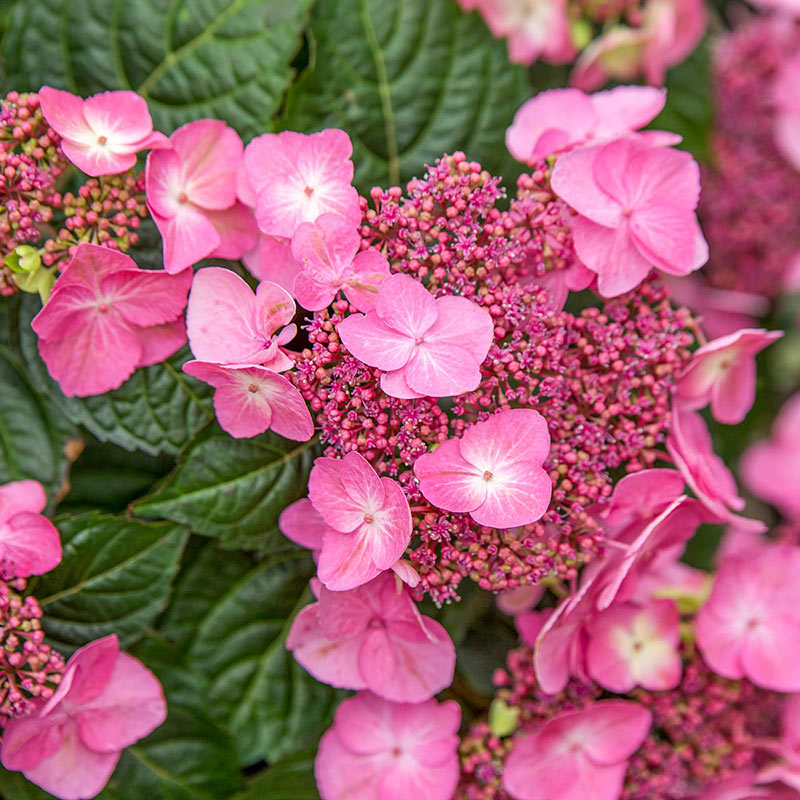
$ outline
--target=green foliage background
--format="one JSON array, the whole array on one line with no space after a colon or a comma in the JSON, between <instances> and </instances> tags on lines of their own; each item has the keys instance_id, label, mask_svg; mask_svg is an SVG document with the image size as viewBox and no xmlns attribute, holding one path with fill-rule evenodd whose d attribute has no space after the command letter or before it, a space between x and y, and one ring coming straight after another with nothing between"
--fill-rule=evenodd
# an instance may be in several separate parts
<instances>
[{"instance_id":1,"label":"green foliage background","mask_svg":"<svg viewBox=\"0 0 800 800\"><path fill-rule=\"evenodd\" d=\"M0 482L31 477L44 483L65 545L63 564L30 585L44 607L49 639L67 655L84 643L112 631L157 673L166 688L170 707L168 723L125 753L101 800L311 800L317 796L311 771L315 742L328 723L341 694L313 681L284 650L284 641L294 613L308 601L313 562L277 532L277 515L302 494L317 445L287 442L271 434L244 441L232 440L216 426L208 387L180 372L186 349L163 364L141 370L120 389L98 398L65 398L46 373L29 326L39 301L27 295L0 302ZM566 84L566 70L510 65L504 43L493 38L477 14L465 15L451 0L0 0L2 90L36 90L44 83L84 95L111 89L134 89L147 98L157 127L168 133L190 120L211 116L225 119L247 140L265 131L345 128L354 142L357 185L361 191L407 181L442 153L460 149L503 177L512 191L519 169L504 150L504 133L518 106L539 89ZM511 623L496 613L490 597L467 588L462 602L437 612L459 647L459 671L453 688L468 715L485 709L491 692L489 677L515 639ZM704 159L710 118L707 48L703 45L688 62L671 73L668 107L654 125L681 132L688 149ZM39 800L47 795L14 773L0 772L0 795L8 800ZM158 253L140 247L130 253L143 264L158 263Z\"/></svg>"}]
</instances>

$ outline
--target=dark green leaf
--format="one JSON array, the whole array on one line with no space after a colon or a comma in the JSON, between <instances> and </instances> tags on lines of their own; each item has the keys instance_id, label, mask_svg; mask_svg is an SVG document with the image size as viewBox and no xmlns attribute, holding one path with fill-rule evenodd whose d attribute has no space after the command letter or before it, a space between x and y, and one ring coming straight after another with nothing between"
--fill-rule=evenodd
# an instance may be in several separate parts
<instances>
[{"instance_id":1,"label":"dark green leaf","mask_svg":"<svg viewBox=\"0 0 800 800\"><path fill-rule=\"evenodd\" d=\"M49 400L38 393L19 362L6 347L0 346L0 439L0 484L10 481L31 478L41 482L51 497L57 495L63 488L66 478L68 463L65 449L69 439L77 437L77 432L57 411Z\"/></svg>"},{"instance_id":2,"label":"dark green leaf","mask_svg":"<svg viewBox=\"0 0 800 800\"><path fill-rule=\"evenodd\" d=\"M453 0L318 0L310 28L316 49L310 67L289 91L287 115L280 121L284 128L308 131L331 127L344 128L354 141L357 186L365 193L374 184L399 183L422 173L424 163L430 163L444 152L463 151L491 171L505 175L511 182L513 166L504 146L504 133L517 108L530 96L524 68L509 63L504 42L493 37L477 14L464 15Z\"/></svg>"},{"instance_id":3,"label":"dark green leaf","mask_svg":"<svg viewBox=\"0 0 800 800\"><path fill-rule=\"evenodd\" d=\"M289 66L300 45L300 37L312 0L137 0L133 2L111 2L107 0L38 0L19 3L4 42L9 82L18 90L37 89L44 83L85 95L111 89L133 89L147 97L156 127L167 132L191 120L207 117L223 118L247 139L266 130L293 75Z\"/></svg>"},{"instance_id":4,"label":"dark green leaf","mask_svg":"<svg viewBox=\"0 0 800 800\"><path fill-rule=\"evenodd\" d=\"M233 800L278 800L319 800L313 770L315 749L306 749L285 758L270 766L266 771L255 776L248 782L248 789L234 796Z\"/></svg>"},{"instance_id":5,"label":"dark green leaf","mask_svg":"<svg viewBox=\"0 0 800 800\"><path fill-rule=\"evenodd\" d=\"M30 296L24 299L20 318L18 347L31 379L73 423L84 426L101 441L110 441L129 450L139 449L151 455L162 453L177 454L195 434L213 418L213 410L210 406L211 387L181 372L181 365L190 357L185 347L165 362L139 370L118 389L102 395L83 398L67 398L50 378L38 352L37 338L29 323L40 307L37 299Z\"/></svg>"},{"instance_id":6,"label":"dark green leaf","mask_svg":"<svg viewBox=\"0 0 800 800\"><path fill-rule=\"evenodd\" d=\"M224 553L213 542L193 563L176 586L174 598L162 624L163 633L180 647L184 660L207 678L206 694L209 711L234 735L242 762L248 764L264 759L272 761L304 745L328 724L338 693L312 679L285 649L285 639L295 612L312 599L306 583L313 572L313 562L307 553L295 551L275 555L254 566L246 558Z\"/></svg>"},{"instance_id":7,"label":"dark green leaf","mask_svg":"<svg viewBox=\"0 0 800 800\"><path fill-rule=\"evenodd\" d=\"M134 506L135 513L146 517L168 519L190 525L195 532L220 538L226 546L265 549L286 541L277 530L277 517L286 506L306 493L307 478L315 453L313 442L293 442L270 433L252 439L242 440L233 439L215 425L202 432L183 455L177 468L160 489Z\"/></svg>"},{"instance_id":8,"label":"dark green leaf","mask_svg":"<svg viewBox=\"0 0 800 800\"><path fill-rule=\"evenodd\" d=\"M188 534L184 528L170 523L153 524L95 513L89 513L55 520L61 536L64 554L62 562L56 569L37 579L31 588L45 612L45 628L49 641L67 654L87 642L111 633L117 633L124 647L137 639L167 605L171 586Z\"/></svg>"}]
</instances>

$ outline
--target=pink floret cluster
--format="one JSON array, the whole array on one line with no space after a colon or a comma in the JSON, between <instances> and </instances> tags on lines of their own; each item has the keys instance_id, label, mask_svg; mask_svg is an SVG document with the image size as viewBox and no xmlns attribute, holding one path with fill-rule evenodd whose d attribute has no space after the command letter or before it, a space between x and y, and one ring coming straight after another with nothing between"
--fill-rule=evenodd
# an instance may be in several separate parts
<instances>
[{"instance_id":1,"label":"pink floret cluster","mask_svg":"<svg viewBox=\"0 0 800 800\"><path fill-rule=\"evenodd\" d=\"M800 691L800 594L790 575L800 569L798 546L765 540L763 523L748 517L733 475L715 453L703 409L721 425L742 422L755 400L756 356L783 334L747 325L708 341L690 310L672 303L667 281L690 277L707 261L708 249L696 216L700 169L668 131L641 131L665 105L661 89L624 86L589 97L576 89L542 93L524 105L508 132L509 149L528 169L506 209L501 181L459 152L444 156L405 188L373 189L368 200L353 188L352 142L344 131L265 134L246 144L221 120L195 120L167 137L155 131L144 101L124 91L84 99L43 88L43 111L70 162L89 176L98 207L71 203L68 230L86 230L58 266L62 272L32 325L49 372L68 396L91 396L118 388L135 370L170 358L187 339L193 356L182 371L213 387L217 422L233 438L249 438L266 432L322 447L309 473L307 496L283 510L278 526L315 559L314 601L294 617L285 645L311 676L356 694L343 702L320 744L314 771L323 800L393 800L398 797L537 800L634 800L658 789L666 797L704 797L757 783L800 786L795 734L774 693ZM124 748L164 720L163 698L155 678L108 637L79 649L57 677L39 666L27 716L9 723L2 744L2 762L67 800L99 793ZM512 653L492 712L458 748L459 706L435 697L453 681L457 651L446 629L419 608L419 601L456 602L464 579L501 596L527 646ZM126 221L107 240L92 234L121 201L131 222L141 214L135 154L147 150L143 201L162 238L164 270L141 269L124 250ZM725 524L739 533L712 577L680 563L686 544L702 523ZM53 568L15 550L18 525L35 528L44 553L56 553L50 527L14 513L0 527L7 540L3 570L26 563L27 575ZM769 721L752 720L747 704L764 694ZM252 275L206 261L240 258ZM781 423L774 448L793 441ZM293 351L300 323L308 346Z\"/></svg>"}]
</instances>

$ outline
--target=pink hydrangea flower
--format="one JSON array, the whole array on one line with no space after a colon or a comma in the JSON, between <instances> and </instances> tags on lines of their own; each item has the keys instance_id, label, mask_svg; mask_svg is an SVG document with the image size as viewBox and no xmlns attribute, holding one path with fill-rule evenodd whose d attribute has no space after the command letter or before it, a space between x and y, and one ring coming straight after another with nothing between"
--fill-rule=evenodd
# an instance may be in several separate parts
<instances>
[{"instance_id":1,"label":"pink hydrangea flower","mask_svg":"<svg viewBox=\"0 0 800 800\"><path fill-rule=\"evenodd\" d=\"M800 690L800 585L796 579L800 566L800 548L787 545L776 544L742 556L728 559L720 567L708 601L699 612L695 624L698 647L706 663L716 672L724 677L736 679L745 677L759 686L781 692L794 692Z\"/></svg>"},{"instance_id":2,"label":"pink hydrangea flower","mask_svg":"<svg viewBox=\"0 0 800 800\"><path fill-rule=\"evenodd\" d=\"M466 512L479 524L497 528L510 528L528 524L540 519L547 509L552 491L552 481L542 465L549 453L550 437L545 420L537 411L529 409L514 409L501 412L468 428L462 437L444 441L433 452L421 455L413 465L423 496L436 507L447 511Z\"/></svg>"},{"instance_id":3,"label":"pink hydrangea flower","mask_svg":"<svg viewBox=\"0 0 800 800\"><path fill-rule=\"evenodd\" d=\"M148 209L163 238L165 270L170 273L177 273L208 256L237 259L256 244L257 228L247 207L236 199L236 178L243 151L243 144L238 134L221 120L204 119L189 123L176 130L169 139L171 149L153 152L148 157L146 167L146 192Z\"/></svg>"},{"instance_id":4,"label":"pink hydrangea flower","mask_svg":"<svg viewBox=\"0 0 800 800\"><path fill-rule=\"evenodd\" d=\"M321 586L318 590L318 602L302 609L293 622L286 646L300 663L318 680L336 687L355 690L366 689L383 698L398 702L423 702L450 685L454 672L456 655L453 644L444 628L436 621L421 615L409 592L391 573L385 572L367 583L349 591L332 592Z\"/></svg>"},{"instance_id":5,"label":"pink hydrangea flower","mask_svg":"<svg viewBox=\"0 0 800 800\"><path fill-rule=\"evenodd\" d=\"M506 145L511 154L522 163L531 163L553 154L563 152L588 143L594 144L619 138L635 131L652 121L663 108L666 98L666 90L639 86L621 86L611 90L588 95L576 88L553 89L538 94L524 103L516 113L512 125L506 130Z\"/></svg>"},{"instance_id":6,"label":"pink hydrangea flower","mask_svg":"<svg viewBox=\"0 0 800 800\"><path fill-rule=\"evenodd\" d=\"M568 63L576 53L570 34L566 0L458 0L465 10L478 9L494 37L507 39L509 58L512 62L529 65L540 58L555 64Z\"/></svg>"},{"instance_id":7,"label":"pink hydrangea flower","mask_svg":"<svg viewBox=\"0 0 800 800\"><path fill-rule=\"evenodd\" d=\"M675 602L666 599L652 601L643 607L629 603L614 604L594 618L588 627L589 644L586 655L587 672L598 684L611 691L621 694L627 693L637 686L654 691L672 690L679 684L682 672L682 663L678 650L680 639L680 619Z\"/></svg>"},{"instance_id":8,"label":"pink hydrangea flower","mask_svg":"<svg viewBox=\"0 0 800 800\"><path fill-rule=\"evenodd\" d=\"M53 524L42 514L47 502L45 491L39 482L32 480L20 480L0 486L0 577L5 580L43 574L53 569L60 563L62 555L59 533Z\"/></svg>"},{"instance_id":9,"label":"pink hydrangea flower","mask_svg":"<svg viewBox=\"0 0 800 800\"><path fill-rule=\"evenodd\" d=\"M695 351L688 366L677 382L675 388L676 396L681 406L693 410L702 408L711 403L711 413L717 421L727 424L737 424L745 418L755 399L756 379L756 354L784 335L782 331L767 331L763 329L744 329L707 343Z\"/></svg>"},{"instance_id":10,"label":"pink hydrangea flower","mask_svg":"<svg viewBox=\"0 0 800 800\"><path fill-rule=\"evenodd\" d=\"M292 541L311 550L316 562L323 547L323 540L326 533L335 534L335 530L326 524L322 516L314 507L309 498L304 498L289 505L281 514L279 518L279 527L282 533ZM419 584L420 576L408 560L401 558L391 568L397 577L412 588Z\"/></svg>"},{"instance_id":11,"label":"pink hydrangea flower","mask_svg":"<svg viewBox=\"0 0 800 800\"><path fill-rule=\"evenodd\" d=\"M286 438L305 442L313 436L314 430L313 420L300 393L284 376L260 365L225 365L195 360L183 364L183 371L215 388L214 405L217 419L222 429L235 438L248 438L270 430Z\"/></svg>"},{"instance_id":12,"label":"pink hydrangea flower","mask_svg":"<svg viewBox=\"0 0 800 800\"><path fill-rule=\"evenodd\" d=\"M262 232L271 236L291 238L301 223L314 221L322 214L328 212L338 214L354 225L360 223L361 215L358 193L351 185L353 177L352 146L349 136L343 130L329 129L308 135L290 131L259 136L248 144L244 156L247 176L256 195L255 217Z\"/></svg>"},{"instance_id":13,"label":"pink hydrangea flower","mask_svg":"<svg viewBox=\"0 0 800 800\"><path fill-rule=\"evenodd\" d=\"M755 443L746 450L741 459L740 472L743 482L752 493L775 506L786 516L791 518L800 517L800 440L800 394L795 394L782 407L775 421L770 439Z\"/></svg>"},{"instance_id":14,"label":"pink hydrangea flower","mask_svg":"<svg viewBox=\"0 0 800 800\"><path fill-rule=\"evenodd\" d=\"M597 702L583 710L563 712L549 719L538 732L518 742L507 759L503 776L503 786L515 800L616 800L621 794L628 758L641 746L651 727L652 717L649 711L635 702L606 700Z\"/></svg>"},{"instance_id":15,"label":"pink hydrangea flower","mask_svg":"<svg viewBox=\"0 0 800 800\"><path fill-rule=\"evenodd\" d=\"M295 363L281 348L296 335L296 327L292 322L295 311L295 304L291 296L279 286L269 281L261 282L255 294L243 279L230 270L216 267L200 269L194 276L187 309L187 329L192 352L198 360L221 364L260 365L280 373L291 368Z\"/></svg>"},{"instance_id":16,"label":"pink hydrangea flower","mask_svg":"<svg viewBox=\"0 0 800 800\"><path fill-rule=\"evenodd\" d=\"M602 145L574 150L559 157L552 175L552 186L555 192L579 213L573 223L576 251L586 266L598 275L598 291L605 297L617 296L634 288L656 267L672 275L686 275L702 266L708 258L708 249L694 213L699 198L700 184L697 164L688 153L667 148L649 146L642 141L628 138Z\"/></svg>"},{"instance_id":17,"label":"pink hydrangea flower","mask_svg":"<svg viewBox=\"0 0 800 800\"><path fill-rule=\"evenodd\" d=\"M664 84L667 69L683 61L692 51L702 37L707 23L707 16L702 0L648 0L644 7L641 26L633 29L625 25L616 25L594 40L581 54L570 77L571 85L586 91L592 91L601 87L611 78L622 81L631 81L641 74L648 83L659 86Z\"/></svg>"},{"instance_id":18,"label":"pink hydrangea flower","mask_svg":"<svg viewBox=\"0 0 800 800\"><path fill-rule=\"evenodd\" d=\"M352 314L339 323L337 330L347 350L366 364L385 371L381 378L381 387L390 397L413 398L425 396L444 397L474 390L480 383L480 366L487 355L493 339L494 326L489 312L464 297L446 296L435 299L422 284L407 275L395 274L383 281L378 290L374 309L366 314Z\"/></svg>"},{"instance_id":19,"label":"pink hydrangea flower","mask_svg":"<svg viewBox=\"0 0 800 800\"><path fill-rule=\"evenodd\" d=\"M338 707L333 726L323 735L315 762L315 777L322 800L399 800L403 798L418 798L426 800L450 800L458 782L459 772L457 733L461 717L460 707L453 701L438 703L433 699L417 704L389 702L367 692L361 692L354 697L346 700Z\"/></svg>"},{"instance_id":20,"label":"pink hydrangea flower","mask_svg":"<svg viewBox=\"0 0 800 800\"><path fill-rule=\"evenodd\" d=\"M331 530L324 532L318 567L318 577L327 588L337 592L352 589L369 581L385 570L390 569L401 557L409 543L412 531L411 512L400 484L388 477L379 477L371 465L358 453L350 452L341 459L317 458L309 478L309 499Z\"/></svg>"},{"instance_id":21,"label":"pink hydrangea flower","mask_svg":"<svg viewBox=\"0 0 800 800\"><path fill-rule=\"evenodd\" d=\"M94 797L102 790L115 768L122 750L150 733L166 720L166 705L160 682L138 660L119 650L117 638L113 635L92 642L79 650L68 661L59 688L48 701L36 700L33 714L9 721L3 732L1 757L3 765L9 770L22 771L26 778L62 800L81 800Z\"/></svg>"},{"instance_id":22,"label":"pink hydrangea flower","mask_svg":"<svg viewBox=\"0 0 800 800\"><path fill-rule=\"evenodd\" d=\"M775 142L786 160L800 171L800 55L796 55L785 63L775 79L772 97L775 104ZM800 2L798 2L796 12L800 14Z\"/></svg>"},{"instance_id":23,"label":"pink hydrangea flower","mask_svg":"<svg viewBox=\"0 0 800 800\"><path fill-rule=\"evenodd\" d=\"M101 394L119 387L138 368L163 361L185 342L182 315L191 281L191 274L172 276L160 271L141 270L129 256L102 246L81 243L57 282L45 306L33 320L32 327L39 337L39 351L51 375L67 396L85 396ZM157 339L152 336L152 328L159 328Z\"/></svg>"},{"instance_id":24,"label":"pink hydrangea flower","mask_svg":"<svg viewBox=\"0 0 800 800\"><path fill-rule=\"evenodd\" d=\"M699 500L717 522L735 522L739 525L757 531L765 530L763 523L736 515L733 511L742 511L746 502L739 496L734 477L725 465L722 459L713 452L711 438L704 420L698 413L677 408L672 411L672 430L666 441L667 449L681 475Z\"/></svg>"},{"instance_id":25,"label":"pink hydrangea flower","mask_svg":"<svg viewBox=\"0 0 800 800\"><path fill-rule=\"evenodd\" d=\"M154 132L151 117L144 99L132 91L113 91L96 94L86 99L44 85L38 93L42 111L47 123L62 137L61 146L68 159L87 175L96 176L126 172L136 164L136 153L144 149L169 147L168 138L162 133Z\"/></svg>"},{"instance_id":26,"label":"pink hydrangea flower","mask_svg":"<svg viewBox=\"0 0 800 800\"><path fill-rule=\"evenodd\" d=\"M359 252L361 240L357 227L339 214L326 213L319 216L316 221L300 224L291 240L291 249L293 257L302 267L294 282L294 294L301 306L311 311L318 311L330 305L339 292L343 291L348 301L361 311L366 312L374 308L379 285L390 275L389 262L380 252L370 249Z\"/></svg>"}]
</instances>

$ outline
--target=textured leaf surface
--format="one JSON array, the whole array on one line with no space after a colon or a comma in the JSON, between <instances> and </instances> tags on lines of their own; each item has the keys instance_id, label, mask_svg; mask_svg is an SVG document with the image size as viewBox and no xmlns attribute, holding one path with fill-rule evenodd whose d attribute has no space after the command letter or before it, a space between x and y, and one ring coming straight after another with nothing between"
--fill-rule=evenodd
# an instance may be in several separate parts
<instances>
[{"instance_id":1,"label":"textured leaf surface","mask_svg":"<svg viewBox=\"0 0 800 800\"><path fill-rule=\"evenodd\" d=\"M39 395L17 359L6 347L0 345L0 484L10 481L31 478L41 482L51 497L59 492L66 477L67 461L65 450L68 440L76 436L78 432L57 411L49 400Z\"/></svg>"},{"instance_id":2,"label":"textured leaf surface","mask_svg":"<svg viewBox=\"0 0 800 800\"><path fill-rule=\"evenodd\" d=\"M316 787L313 770L315 750L303 750L285 758L270 766L263 774L259 774L250 781L246 790L234 796L233 800L290 800L319 800L319 794Z\"/></svg>"},{"instance_id":3,"label":"textured leaf surface","mask_svg":"<svg viewBox=\"0 0 800 800\"><path fill-rule=\"evenodd\" d=\"M306 583L313 572L313 563L308 553L295 551L278 554L256 564L246 557L224 553L212 542L192 564L177 584L173 600L161 628L177 645L185 661L206 677L208 709L233 733L242 762L248 764L264 759L272 761L306 744L328 724L338 693L312 679L285 649L285 638L295 612L312 599Z\"/></svg>"},{"instance_id":4,"label":"textured leaf surface","mask_svg":"<svg viewBox=\"0 0 800 800\"><path fill-rule=\"evenodd\" d=\"M156 126L167 133L195 118L222 117L247 139L266 130L293 75L289 66L300 45L300 37L312 0L138 0L126 3L107 0L26 0L17 4L3 47L7 64L9 84L18 89L37 89L44 83L84 95L111 89L133 89L147 97Z\"/></svg>"},{"instance_id":5,"label":"textured leaf surface","mask_svg":"<svg viewBox=\"0 0 800 800\"><path fill-rule=\"evenodd\" d=\"M220 538L226 546L266 549L285 540L277 529L277 517L286 506L306 493L306 483L315 452L313 442L293 442L270 433L247 440L232 439L215 425L202 432L188 448L175 471L160 489L134 506L136 513L146 517L167 519L187 524L196 532Z\"/></svg>"},{"instance_id":6,"label":"textured leaf surface","mask_svg":"<svg viewBox=\"0 0 800 800\"><path fill-rule=\"evenodd\" d=\"M374 184L398 183L423 172L423 166L446 151L463 150L469 158L481 161L487 169L505 174L507 185L513 185L514 166L504 147L504 133L517 108L531 95L523 68L508 63L505 43L493 38L477 14L464 15L453 0L319 0L315 6L311 29L316 51L311 66L289 92L287 115L280 121L285 128L310 131L327 127L344 127L354 140L357 185L365 192Z\"/></svg>"},{"instance_id":7,"label":"textured leaf surface","mask_svg":"<svg viewBox=\"0 0 800 800\"><path fill-rule=\"evenodd\" d=\"M181 365L190 358L188 348L184 348L165 362L139 370L117 390L98 396L82 398L66 398L51 378L38 352L37 338L30 327L30 322L40 308L37 298L25 297L20 318L18 345L30 378L73 423L84 426L101 441L110 441L129 450L139 449L151 455L162 453L177 454L214 415L210 402L212 388L182 372Z\"/></svg>"},{"instance_id":8,"label":"textured leaf surface","mask_svg":"<svg viewBox=\"0 0 800 800\"><path fill-rule=\"evenodd\" d=\"M161 643L149 640L132 653L153 670L163 685L168 703L168 717L164 724L146 738L124 751L118 766L104 791L98 796L99 800L210 800L224 800L242 787L232 738L206 714L201 680L177 662L176 656ZM43 800L53 797L29 783L19 774L0 769L0 795L8 800Z\"/></svg>"},{"instance_id":9,"label":"textured leaf surface","mask_svg":"<svg viewBox=\"0 0 800 800\"><path fill-rule=\"evenodd\" d=\"M171 587L188 534L184 528L170 523L146 523L94 513L87 513L55 520L61 536L64 556L60 566L33 582L33 592L40 602L45 614L48 639L66 654L92 640L111 633L117 633L123 646L134 642L163 610L168 601Z\"/></svg>"}]
</instances>

